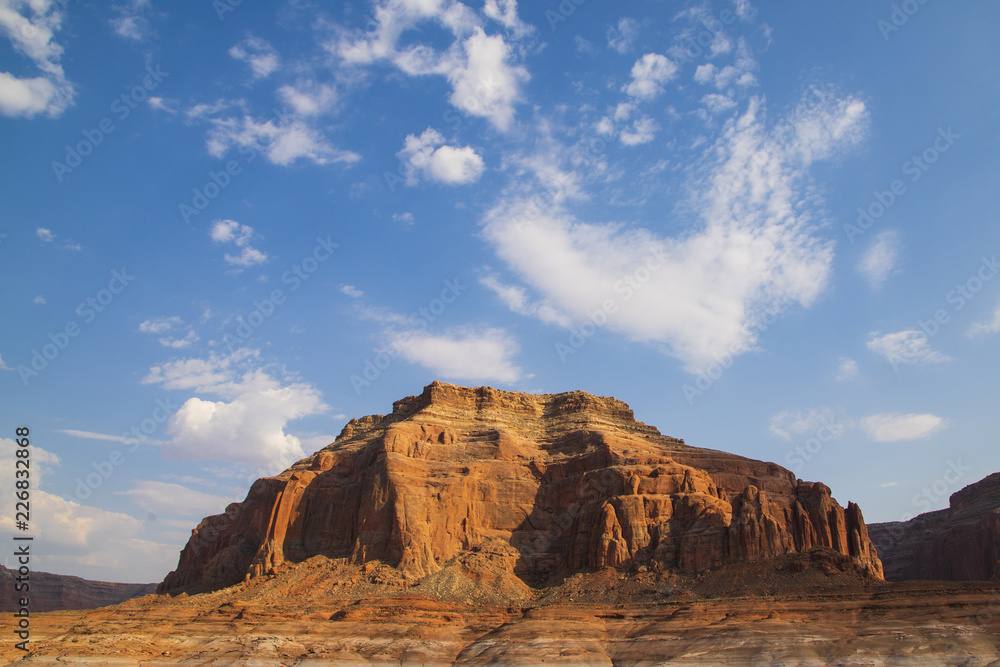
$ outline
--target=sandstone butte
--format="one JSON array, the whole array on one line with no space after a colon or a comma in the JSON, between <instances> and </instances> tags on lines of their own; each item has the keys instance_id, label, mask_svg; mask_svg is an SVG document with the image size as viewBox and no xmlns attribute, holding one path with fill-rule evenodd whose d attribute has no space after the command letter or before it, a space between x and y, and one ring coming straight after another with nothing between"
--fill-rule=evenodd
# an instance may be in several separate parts
<instances>
[{"instance_id":1,"label":"sandstone butte","mask_svg":"<svg viewBox=\"0 0 1000 667\"><path fill-rule=\"evenodd\" d=\"M255 481L244 501L202 521L181 553L178 569L165 578L158 591L214 590L276 571L285 561L300 562L318 555L361 563L376 561L391 564L405 580L415 582L442 569L445 563L490 543L511 547L510 567L515 576L539 584L564 571L648 564L657 569L698 573L741 562L752 562L823 547L853 559L861 571L881 580L882 568L858 505L840 506L823 483L803 482L781 466L691 446L637 420L626 403L578 391L546 395L505 392L488 387L470 388L434 382L420 394L394 402L392 413L350 420L336 441L278 475Z\"/></svg>"}]
</instances>

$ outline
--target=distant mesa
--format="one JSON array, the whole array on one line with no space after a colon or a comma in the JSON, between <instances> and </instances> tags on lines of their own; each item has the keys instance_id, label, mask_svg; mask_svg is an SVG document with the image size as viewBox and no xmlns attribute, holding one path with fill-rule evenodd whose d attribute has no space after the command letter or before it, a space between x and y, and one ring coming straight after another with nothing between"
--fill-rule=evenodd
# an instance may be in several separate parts
<instances>
[{"instance_id":1,"label":"distant mesa","mask_svg":"<svg viewBox=\"0 0 1000 667\"><path fill-rule=\"evenodd\" d=\"M1000 581L1000 473L994 473L980 481L970 485L950 496L949 508L920 515L909 521L875 524L870 527L872 539L878 548L885 566L885 578L890 581L920 580L985 581Z\"/></svg>"},{"instance_id":2,"label":"distant mesa","mask_svg":"<svg viewBox=\"0 0 1000 667\"><path fill-rule=\"evenodd\" d=\"M88 580L79 577L32 571L29 576L29 590L30 608L32 612L43 612L63 610L78 610L89 609L117 604L133 598L154 593L157 587L156 583L140 584L114 583ZM0 612L16 612L20 607L17 602L20 593L15 590L17 571L0 565L0 589L3 593L0 597Z\"/></svg>"},{"instance_id":3,"label":"distant mesa","mask_svg":"<svg viewBox=\"0 0 1000 667\"><path fill-rule=\"evenodd\" d=\"M575 572L594 572L609 568L696 575L734 564L764 563L822 551L824 563L839 557L859 579L882 580L882 566L858 505L840 506L823 483L801 481L781 466L688 445L636 420L625 402L579 391L541 395L433 383L417 395L394 402L392 413L351 419L335 442L275 476L256 480L244 501L201 521L182 552L177 569L164 578L157 591L174 593L208 591L274 575L317 556L374 569L403 586L427 585L455 567L491 572L490 585L524 592L555 583Z\"/></svg>"}]
</instances>

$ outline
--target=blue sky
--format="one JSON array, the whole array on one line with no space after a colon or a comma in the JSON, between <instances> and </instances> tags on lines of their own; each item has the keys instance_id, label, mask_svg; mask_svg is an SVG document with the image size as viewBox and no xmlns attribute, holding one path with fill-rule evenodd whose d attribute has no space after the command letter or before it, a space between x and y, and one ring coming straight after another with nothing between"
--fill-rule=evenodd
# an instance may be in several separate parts
<instances>
[{"instance_id":1,"label":"blue sky","mask_svg":"<svg viewBox=\"0 0 1000 667\"><path fill-rule=\"evenodd\" d=\"M1 434L8 466L0 488L12 498L14 427L33 429L36 568L105 580L156 581L176 565L177 553L199 519L243 498L250 483L330 443L349 417L384 412L434 379L532 392L588 391L628 401L638 418L692 444L777 462L861 505L869 521L895 520L946 505L948 495L1000 468L995 402L1000 328L999 146L1000 8L990 2L855 2L774 7L742 0L694 3L401 0L327 4L203 2L181 8L158 0L125 0L120 4L0 0L0 122L4 148L0 166ZM4 531L13 525L13 502L3 505Z\"/></svg>"}]
</instances>

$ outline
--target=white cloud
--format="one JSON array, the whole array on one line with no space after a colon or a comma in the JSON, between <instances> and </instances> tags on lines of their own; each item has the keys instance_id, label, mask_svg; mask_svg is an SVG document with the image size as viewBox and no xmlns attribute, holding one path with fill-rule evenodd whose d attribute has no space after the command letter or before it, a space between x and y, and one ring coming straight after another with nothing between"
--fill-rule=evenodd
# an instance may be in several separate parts
<instances>
[{"instance_id":1,"label":"white cloud","mask_svg":"<svg viewBox=\"0 0 1000 667\"><path fill-rule=\"evenodd\" d=\"M2 356L1 354L0 356L0 370L6 370L10 371L15 370L9 366L3 361Z\"/></svg>"},{"instance_id":2,"label":"white cloud","mask_svg":"<svg viewBox=\"0 0 1000 667\"><path fill-rule=\"evenodd\" d=\"M620 135L620 139L623 144L630 146L645 144L651 142L655 137L660 128L656 121L648 117L644 116L635 120L631 128L623 130Z\"/></svg>"},{"instance_id":3,"label":"white cloud","mask_svg":"<svg viewBox=\"0 0 1000 667\"><path fill-rule=\"evenodd\" d=\"M607 41L610 48L622 54L630 50L638 37L639 31L639 22L633 19L626 17L621 18L616 26L609 27L607 31Z\"/></svg>"},{"instance_id":4,"label":"white cloud","mask_svg":"<svg viewBox=\"0 0 1000 667\"><path fill-rule=\"evenodd\" d=\"M36 445L32 445L32 467L31 524L33 537L46 545L44 550L34 556L33 566L40 570L74 575L104 581L119 581L124 571L135 582L158 582L176 563L178 545L161 544L141 538L143 522L127 514L107 511L56 495L45 490L45 480L60 462L59 457ZM0 464L6 470L14 470L16 444L11 439L0 439ZM0 479L0 492L6 497L14 497L14 477L12 473ZM0 511L0 520L7 526L14 526L14 503L5 503ZM3 562L9 567L16 564L12 555L6 555ZM82 489L81 495L92 492L80 481L74 489Z\"/></svg>"},{"instance_id":5,"label":"white cloud","mask_svg":"<svg viewBox=\"0 0 1000 667\"><path fill-rule=\"evenodd\" d=\"M401 356L411 362L425 366L442 378L460 381L514 383L523 377L522 371L513 364L512 358L518 351L518 346L512 337L500 328L478 329L463 327L436 335L421 331L411 332L408 343L402 347Z\"/></svg>"},{"instance_id":6,"label":"white cloud","mask_svg":"<svg viewBox=\"0 0 1000 667\"><path fill-rule=\"evenodd\" d=\"M375 27L367 33L347 37L341 36L328 47L348 66L369 65L386 59L409 76L443 75L453 87L449 100L452 105L470 115L485 118L502 131L508 130L514 116L514 104L521 98L521 85L530 78L525 68L512 62L513 55L509 46L501 35L489 35L485 32L481 18L469 7L455 0L380 0L375 7ZM412 43L402 48L398 46L401 36L426 21L433 21L452 33L454 40L444 51L438 51L425 43ZM527 28L517 29L516 4L507 0L485 4L484 13L509 28L515 26L511 36L515 39L528 33Z\"/></svg>"},{"instance_id":7,"label":"white cloud","mask_svg":"<svg viewBox=\"0 0 1000 667\"><path fill-rule=\"evenodd\" d=\"M833 437L837 437L847 428L847 424L838 420L833 410L829 408L820 408L804 413L800 411L787 411L776 414L769 420L769 432L785 440L791 440L794 436L813 435L822 430L829 431Z\"/></svg>"},{"instance_id":8,"label":"white cloud","mask_svg":"<svg viewBox=\"0 0 1000 667\"><path fill-rule=\"evenodd\" d=\"M736 101L726 95L714 93L704 95L701 101L710 114L719 114L729 110L736 106Z\"/></svg>"},{"instance_id":9,"label":"white cloud","mask_svg":"<svg viewBox=\"0 0 1000 667\"><path fill-rule=\"evenodd\" d=\"M280 58L276 50L265 40L251 36L229 49L229 54L232 58L247 63L254 77L259 79L268 77L280 67Z\"/></svg>"},{"instance_id":10,"label":"white cloud","mask_svg":"<svg viewBox=\"0 0 1000 667\"><path fill-rule=\"evenodd\" d=\"M411 226L414 222L414 215L410 212L402 212L404 213L394 214L392 216L393 221L402 223L405 227Z\"/></svg>"},{"instance_id":11,"label":"white cloud","mask_svg":"<svg viewBox=\"0 0 1000 667\"><path fill-rule=\"evenodd\" d=\"M647 53L633 65L631 72L631 82L624 87L624 91L629 95L638 99L647 100L651 99L663 92L663 85L673 79L678 71L677 65L663 55L654 53Z\"/></svg>"},{"instance_id":12,"label":"white cloud","mask_svg":"<svg viewBox=\"0 0 1000 667\"><path fill-rule=\"evenodd\" d=\"M311 80L306 80L298 83L294 86L286 85L279 88L278 93L284 102L292 107L299 116L313 116L326 113L333 109L339 98L335 87L328 84L319 84Z\"/></svg>"},{"instance_id":13,"label":"white cloud","mask_svg":"<svg viewBox=\"0 0 1000 667\"><path fill-rule=\"evenodd\" d=\"M859 368L857 362L850 358L842 357L839 362L836 378L839 381L847 381L856 378L859 374Z\"/></svg>"},{"instance_id":14,"label":"white cloud","mask_svg":"<svg viewBox=\"0 0 1000 667\"><path fill-rule=\"evenodd\" d=\"M355 299L360 298L364 295L364 292L351 285L343 285L340 290L343 294Z\"/></svg>"},{"instance_id":15,"label":"white cloud","mask_svg":"<svg viewBox=\"0 0 1000 667\"><path fill-rule=\"evenodd\" d=\"M701 217L700 227L674 239L642 227L580 221L555 198L529 197L532 184L518 181L484 217L484 235L508 266L540 295L538 299L576 322L585 321L609 299L617 306L604 327L635 341L647 342L680 359L688 370L695 373L722 358L755 349L761 319L797 303L807 308L826 289L834 250L831 242L817 235L807 172L814 160L849 148L864 136L865 107L851 98L839 99L813 92L805 98L789 117L768 129L760 100L752 99L744 113L727 121L715 143L704 146L704 159L689 170L691 208ZM800 124L819 125L821 120L828 130L821 133L801 131ZM642 277L642 284L634 288L625 279Z\"/></svg>"},{"instance_id":16,"label":"white cloud","mask_svg":"<svg viewBox=\"0 0 1000 667\"><path fill-rule=\"evenodd\" d=\"M95 440L116 442L124 444L135 444L137 441L145 445L166 444L162 441L155 440L142 436L140 440L133 436L103 434L94 432L72 429L57 429L57 431L78 438Z\"/></svg>"},{"instance_id":17,"label":"white cloud","mask_svg":"<svg viewBox=\"0 0 1000 667\"><path fill-rule=\"evenodd\" d=\"M883 230L865 252L858 266L858 270L865 278L872 289L879 289L894 271L899 260L900 252L900 234L894 230Z\"/></svg>"},{"instance_id":18,"label":"white cloud","mask_svg":"<svg viewBox=\"0 0 1000 667\"><path fill-rule=\"evenodd\" d=\"M57 0L0 0L0 32L8 38L16 51L29 59L42 74L32 78L19 78L8 72L0 71L0 114L10 117L33 117L43 112L50 117L58 117L73 102L74 86L66 79L61 63L64 48L55 41L55 34L60 28L66 13Z\"/></svg>"},{"instance_id":19,"label":"white cloud","mask_svg":"<svg viewBox=\"0 0 1000 667\"><path fill-rule=\"evenodd\" d=\"M123 38L135 41L143 41L150 36L152 31L149 21L144 15L151 6L150 0L130 0L125 4L112 6L113 11L118 15L110 20L116 34Z\"/></svg>"},{"instance_id":20,"label":"white cloud","mask_svg":"<svg viewBox=\"0 0 1000 667\"><path fill-rule=\"evenodd\" d=\"M221 158L232 148L240 147L263 152L270 162L282 166L288 166L301 158L319 165L334 163L350 164L361 159L358 154L333 147L317 129L296 118L289 118L280 123L270 120L259 122L245 114L242 118L232 117L210 119L212 126L207 141L207 149L214 157ZM198 112L200 116L211 111L207 109Z\"/></svg>"},{"instance_id":21,"label":"white cloud","mask_svg":"<svg viewBox=\"0 0 1000 667\"><path fill-rule=\"evenodd\" d=\"M939 432L948 426L948 420L930 413L918 414L907 414L890 413L873 415L862 420L861 425L865 432L874 440L878 442L893 442L926 438Z\"/></svg>"},{"instance_id":22,"label":"white cloud","mask_svg":"<svg viewBox=\"0 0 1000 667\"><path fill-rule=\"evenodd\" d=\"M34 304L44 305L46 302L45 296L39 295L33 299Z\"/></svg>"},{"instance_id":23,"label":"white cloud","mask_svg":"<svg viewBox=\"0 0 1000 667\"><path fill-rule=\"evenodd\" d=\"M521 37L530 33L534 30L533 26L526 24L518 17L517 4L517 0L486 0L482 11L486 16L500 23L511 31L515 37Z\"/></svg>"},{"instance_id":24,"label":"white cloud","mask_svg":"<svg viewBox=\"0 0 1000 667\"><path fill-rule=\"evenodd\" d=\"M459 147L447 145L442 135L432 128L428 128L419 136L407 135L403 148L396 154L408 165L406 184L412 186L419 182L418 175L432 181L449 185L467 184L478 180L484 169L483 160L471 146Z\"/></svg>"},{"instance_id":25,"label":"white cloud","mask_svg":"<svg viewBox=\"0 0 1000 667\"><path fill-rule=\"evenodd\" d=\"M509 64L510 50L501 36L488 36L480 29L464 41L465 61L451 68L446 76L454 89L449 100L454 106L474 116L487 118L501 131L508 129L514 117L514 103L521 98L521 84L530 78L525 68Z\"/></svg>"},{"instance_id":26,"label":"white cloud","mask_svg":"<svg viewBox=\"0 0 1000 667\"><path fill-rule=\"evenodd\" d=\"M550 304L545 302L532 301L523 287L503 284L495 276L489 275L480 279L480 283L493 291L508 308L513 312L524 315L537 317L544 322L568 328L572 325L572 320Z\"/></svg>"},{"instance_id":27,"label":"white cloud","mask_svg":"<svg viewBox=\"0 0 1000 667\"><path fill-rule=\"evenodd\" d=\"M148 106L154 110L163 111L172 115L179 111L175 108L177 105L177 100L169 100L156 96L150 96L147 101Z\"/></svg>"},{"instance_id":28,"label":"white cloud","mask_svg":"<svg viewBox=\"0 0 1000 667\"><path fill-rule=\"evenodd\" d=\"M46 228L40 227L36 229L36 235L44 242L51 242L55 240L56 236L52 231Z\"/></svg>"},{"instance_id":29,"label":"white cloud","mask_svg":"<svg viewBox=\"0 0 1000 667\"><path fill-rule=\"evenodd\" d=\"M138 330L143 333L157 334L166 332L175 326L182 324L182 319L178 316L173 316L169 317L159 317L146 320L140 323Z\"/></svg>"},{"instance_id":30,"label":"white cloud","mask_svg":"<svg viewBox=\"0 0 1000 667\"><path fill-rule=\"evenodd\" d=\"M307 416L321 414L327 410L318 390L309 384L300 382L281 383L263 368L255 368L256 351L240 350L225 356L212 355L207 359L190 359L176 360L151 368L143 384L159 384L170 390L194 390L197 394L218 396L221 400L208 400L198 397L189 398L169 419L166 430L172 439L163 447L164 457L176 460L220 460L268 468L275 466L283 469L306 454L298 437L285 432L288 422Z\"/></svg>"},{"instance_id":31,"label":"white cloud","mask_svg":"<svg viewBox=\"0 0 1000 667\"><path fill-rule=\"evenodd\" d=\"M974 323L967 332L966 335L973 338L994 334L1000 332L1000 306L994 312L991 320L983 321Z\"/></svg>"},{"instance_id":32,"label":"white cloud","mask_svg":"<svg viewBox=\"0 0 1000 667\"><path fill-rule=\"evenodd\" d=\"M211 239L218 243L233 243L241 250L237 256L226 252L223 259L229 264L243 268L265 263L268 259L267 254L253 247L250 243L251 239L254 235L254 230L250 227L231 220L214 220L210 232Z\"/></svg>"},{"instance_id":33,"label":"white cloud","mask_svg":"<svg viewBox=\"0 0 1000 667\"><path fill-rule=\"evenodd\" d=\"M868 350L884 356L896 369L900 363L910 364L933 364L953 361L949 357L932 348L925 332L918 330L905 330L899 332L882 335L878 332L872 332L872 338L867 343Z\"/></svg>"},{"instance_id":34,"label":"white cloud","mask_svg":"<svg viewBox=\"0 0 1000 667\"><path fill-rule=\"evenodd\" d=\"M118 495L128 496L136 505L145 510L153 512L157 515L169 515L173 514L191 517L198 519L211 515L223 513L228 504L242 500L240 497L214 495L191 489L179 484L147 480L138 481L130 490L117 492Z\"/></svg>"}]
</instances>

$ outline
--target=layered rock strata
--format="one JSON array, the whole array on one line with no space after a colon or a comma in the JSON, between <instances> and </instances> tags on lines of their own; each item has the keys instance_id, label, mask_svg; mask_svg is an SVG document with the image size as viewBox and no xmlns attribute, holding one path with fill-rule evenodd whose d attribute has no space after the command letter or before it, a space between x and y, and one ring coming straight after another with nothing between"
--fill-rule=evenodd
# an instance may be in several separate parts
<instances>
[{"instance_id":1,"label":"layered rock strata","mask_svg":"<svg viewBox=\"0 0 1000 667\"><path fill-rule=\"evenodd\" d=\"M523 580L541 582L557 574L579 569L624 568L645 564L658 569L701 573L730 563L757 561L823 547L849 557L871 577L882 578L882 567L858 506L841 507L824 484L802 481L780 466L717 451L696 448L636 420L626 403L577 391L550 395L532 395L484 387L468 388L434 382L420 394L394 402L392 413L350 420L336 441L276 476L256 480L244 501L200 522L181 555L178 568L167 576L159 590L216 589L276 571L285 561L300 562L317 554L361 564L376 560L394 566L405 580L415 582L442 569L451 560L498 541L513 547L508 567Z\"/></svg>"}]
</instances>

